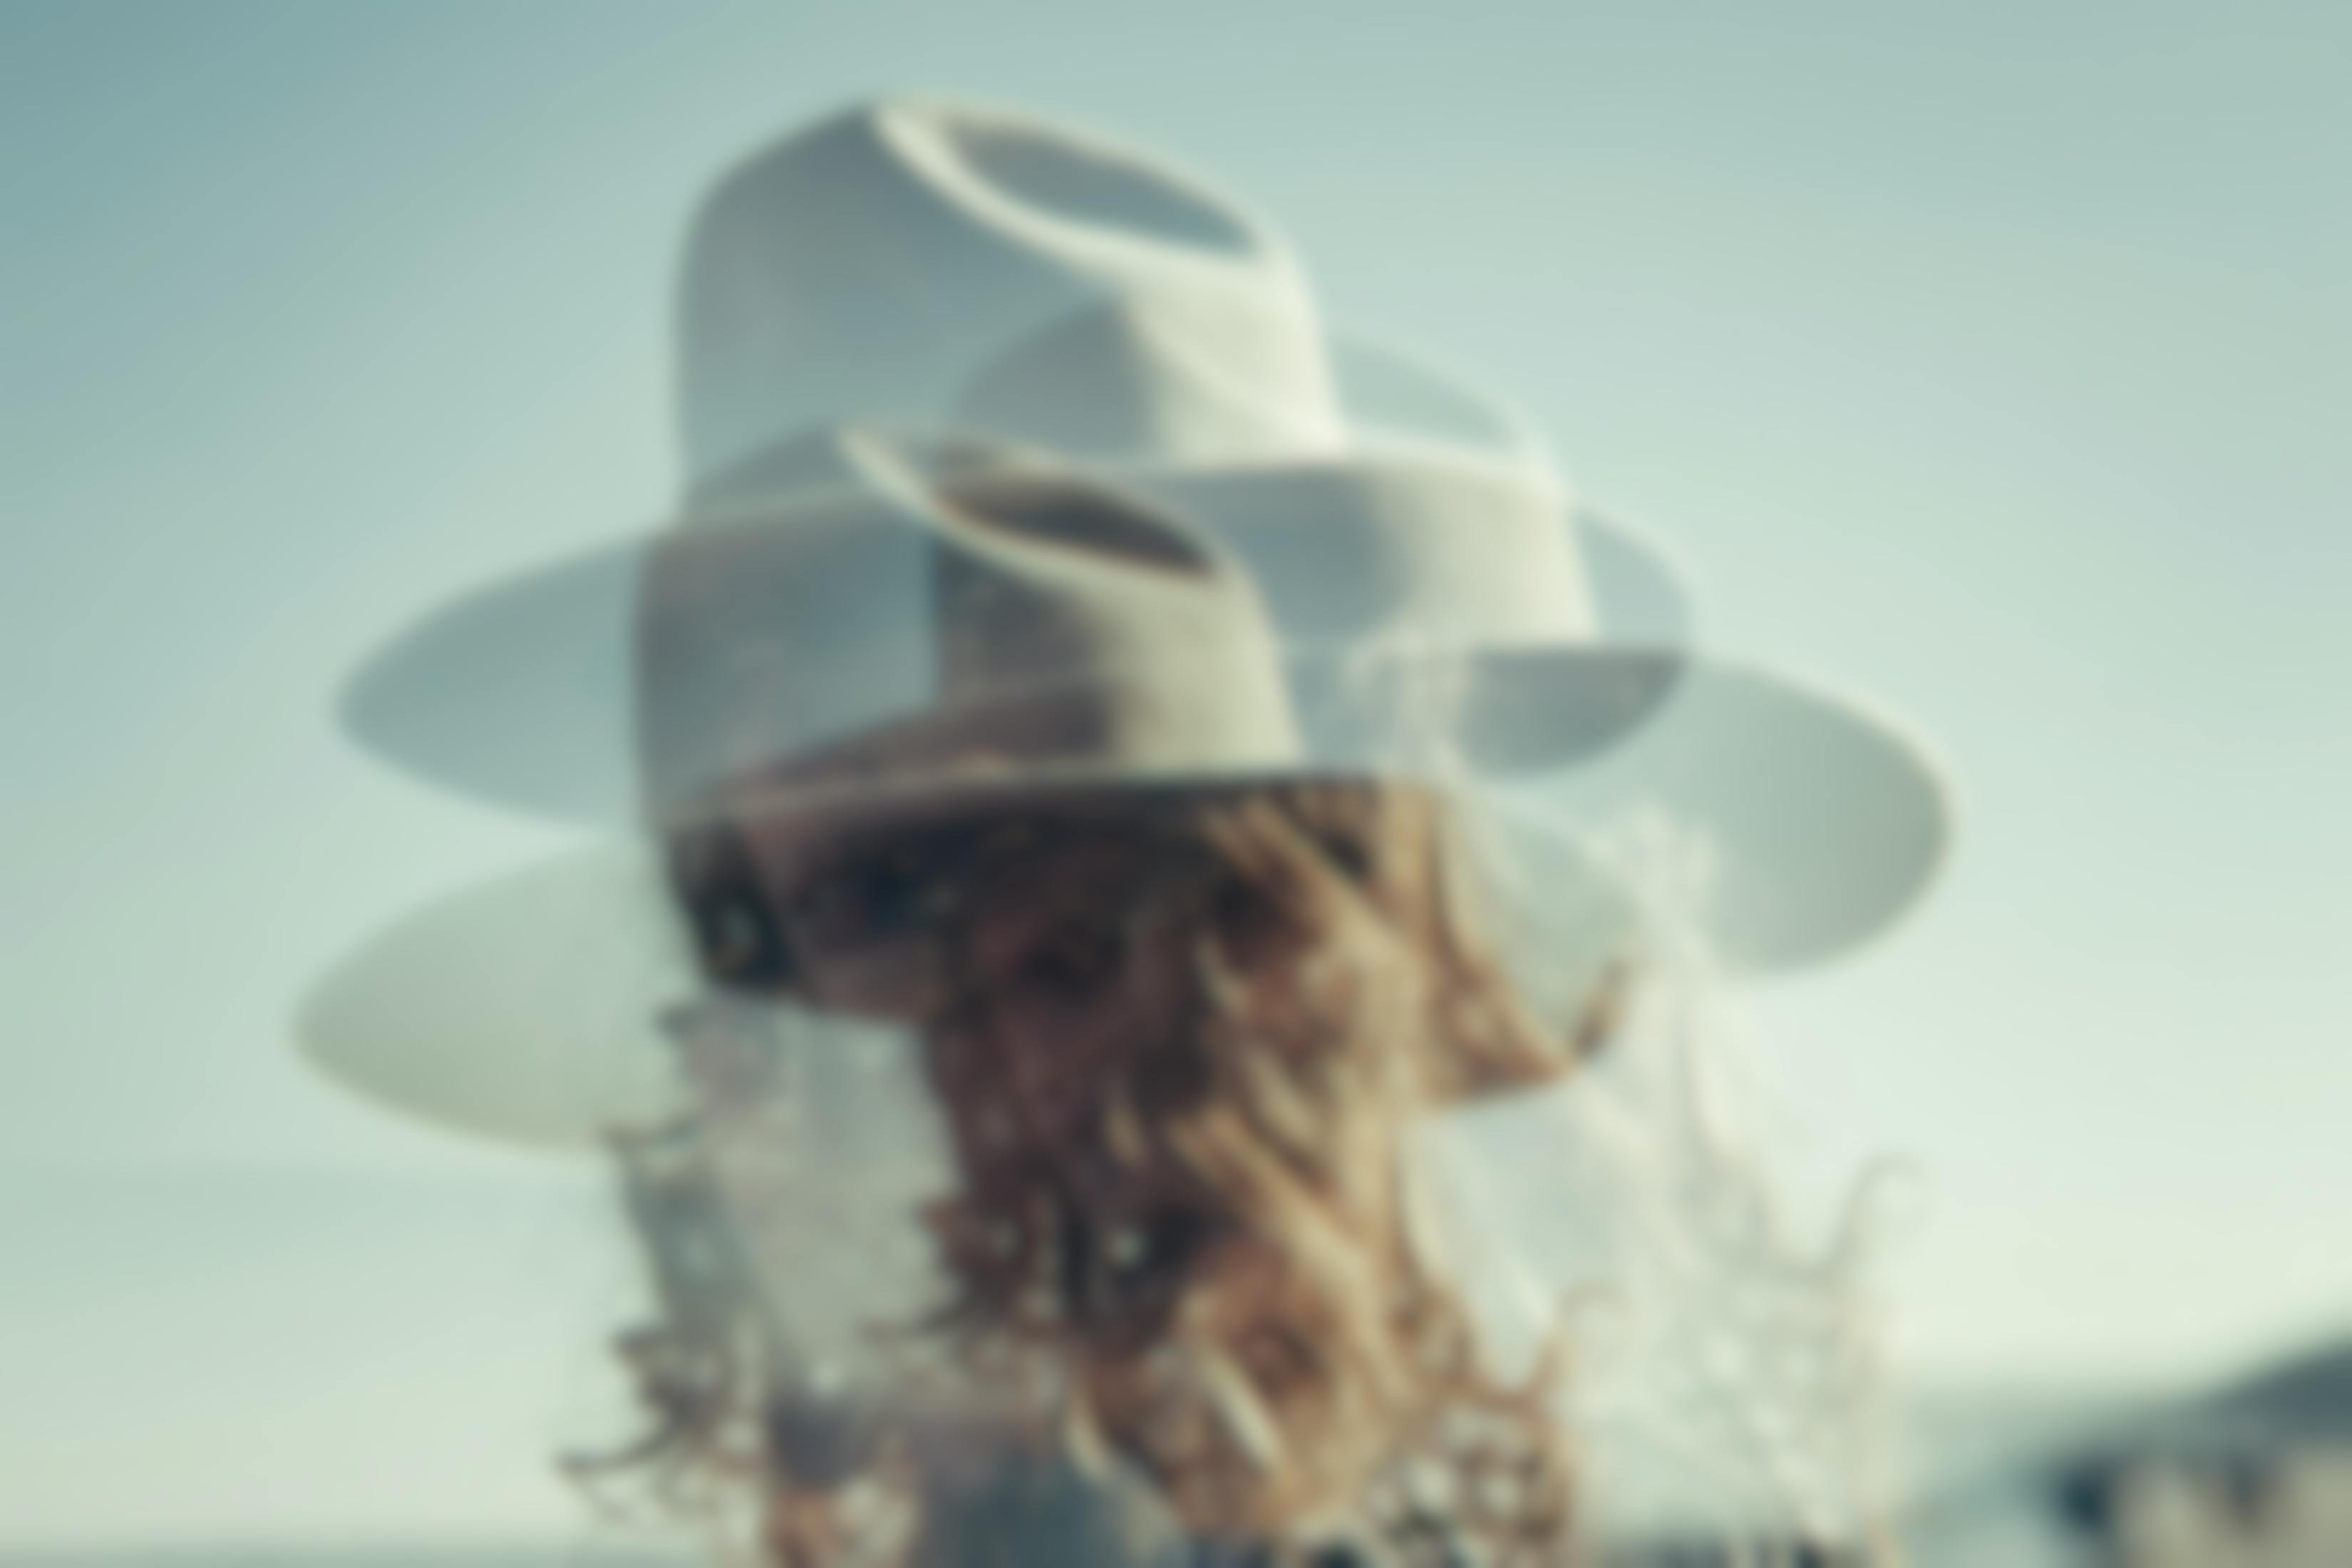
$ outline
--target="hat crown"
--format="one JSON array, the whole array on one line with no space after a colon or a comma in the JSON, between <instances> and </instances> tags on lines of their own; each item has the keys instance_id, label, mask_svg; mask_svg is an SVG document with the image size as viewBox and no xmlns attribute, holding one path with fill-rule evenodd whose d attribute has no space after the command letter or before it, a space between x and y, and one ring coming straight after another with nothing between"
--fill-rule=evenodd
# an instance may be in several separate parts
<instances>
[{"instance_id":1,"label":"hat crown","mask_svg":"<svg viewBox=\"0 0 2352 1568\"><path fill-rule=\"evenodd\" d=\"M1013 345L1033 341L1054 384L1087 391L1082 399L1003 396L1001 433L1066 450L1244 451L1337 443L1339 417L1311 299L1299 266L1271 229L1212 188L1162 162L1090 133L1011 112L929 100L887 99L856 106L767 149L720 183L698 214L681 272L677 398L690 492L771 443L842 419L933 420L944 417L986 364ZM1168 376L1170 343L1192 350L1196 385ZM1251 388L1248 400L1214 413L1236 387ZM1061 427L1071 408L1087 411L1079 429ZM1098 321L1057 337L1053 329L1071 321Z\"/></svg>"},{"instance_id":2,"label":"hat crown","mask_svg":"<svg viewBox=\"0 0 2352 1568\"><path fill-rule=\"evenodd\" d=\"M646 554L637 607L638 758L643 805L657 819L698 808L717 790L749 780L817 788L918 773L942 784L961 773L1031 774L1060 769L1144 773L1181 764L1214 770L1292 766L1300 755L1273 641L1250 580L1219 547L1154 508L1033 458L952 443L928 444L862 429L835 432L830 445L851 485L757 513L668 534Z\"/></svg>"}]
</instances>

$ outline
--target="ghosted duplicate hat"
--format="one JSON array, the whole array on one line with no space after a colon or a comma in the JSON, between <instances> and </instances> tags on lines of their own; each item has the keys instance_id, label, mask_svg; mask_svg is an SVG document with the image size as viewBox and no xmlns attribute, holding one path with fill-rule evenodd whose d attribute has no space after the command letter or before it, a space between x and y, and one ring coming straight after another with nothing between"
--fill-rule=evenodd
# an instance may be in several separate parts
<instances>
[{"instance_id":1,"label":"ghosted duplicate hat","mask_svg":"<svg viewBox=\"0 0 2352 1568\"><path fill-rule=\"evenodd\" d=\"M1854 700L1695 647L1674 574L1645 538L1579 504L1515 415L1404 355L1324 333L1297 263L1265 224L1190 174L1093 134L1001 110L893 99L849 110L761 153L721 183L694 227L681 287L679 408L688 483L671 526L488 586L411 625L353 679L345 717L369 747L426 777L530 811L626 828L673 826L756 778L779 807L850 791L912 792L1348 773L1472 784L1568 832L1656 807L1706 837L1714 865L1711 933L1733 962L1774 968L1840 952L1883 928L1916 897L1940 857L1948 819L1939 779L1916 742ZM574 1139L643 1098L583 1068L522 993L562 989L597 947L663 949L639 910L659 902L614 856L593 854L427 910L347 963L313 997L305 1031L314 1054L347 1079L439 1117L530 1137ZM538 1063L493 1089L499 1037L540 1039ZM575 1038L599 1026L584 996L565 1006ZM480 938L496 930L540 931L530 952Z\"/></svg>"}]
</instances>

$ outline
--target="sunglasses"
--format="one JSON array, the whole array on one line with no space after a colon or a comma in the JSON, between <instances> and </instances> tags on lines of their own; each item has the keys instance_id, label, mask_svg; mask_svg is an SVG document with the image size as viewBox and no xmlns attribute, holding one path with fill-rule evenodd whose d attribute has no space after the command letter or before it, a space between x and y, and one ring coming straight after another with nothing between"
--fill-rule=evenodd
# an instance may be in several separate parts
<instances>
[{"instance_id":1,"label":"sunglasses","mask_svg":"<svg viewBox=\"0 0 2352 1568\"><path fill-rule=\"evenodd\" d=\"M1152 890L1196 878L1208 863L1204 847L1168 830L1143 824L1072 816L992 816L972 819L897 827L844 844L802 870L773 880L761 873L733 826L716 825L674 838L670 858L672 883L709 978L722 988L767 994L791 991L825 965L936 942L951 936L992 902L1034 894L1059 867L1084 866L1089 903L1107 913Z\"/></svg>"}]
</instances>

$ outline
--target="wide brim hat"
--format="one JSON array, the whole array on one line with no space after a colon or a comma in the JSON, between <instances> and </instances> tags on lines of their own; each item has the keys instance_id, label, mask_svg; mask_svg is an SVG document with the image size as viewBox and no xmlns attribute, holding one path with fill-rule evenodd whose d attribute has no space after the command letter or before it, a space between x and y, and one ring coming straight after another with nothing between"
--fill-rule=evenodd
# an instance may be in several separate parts
<instances>
[{"instance_id":1,"label":"wide brim hat","mask_svg":"<svg viewBox=\"0 0 2352 1568\"><path fill-rule=\"evenodd\" d=\"M1732 963L1770 970L1830 957L1885 929L1919 895L1941 858L1949 819L1938 772L1918 742L1865 705L1808 682L1696 650L1676 575L1652 541L1574 500L1519 419L1405 354L1323 334L1297 268L1268 227L1192 177L1094 136L997 110L894 100L841 115L744 166L707 204L687 263L679 341L688 484L679 515L645 535L478 590L396 636L351 682L345 721L368 748L429 779L535 813L629 832L674 822L713 780L692 744L649 743L649 716L744 707L714 692L763 689L745 669L801 670L815 717L761 738L774 763L891 725L944 730L936 681L905 679L907 663L952 668L912 626L936 604L937 566L886 546L813 596L774 568L819 519L856 511L876 477L868 436L834 424L825 397L925 426L887 439L897 508L965 467L1065 471L1086 493L1120 498L1254 594L1265 630L1217 640L1267 681L1159 660L1169 710L1246 687L1280 715L1244 746L1222 719L1057 771L1031 757L995 776L1013 787L1118 778L1158 784L1335 773L1424 778L1500 800L1570 860L1578 836L1639 812L1660 812L1704 841L1711 863L1708 931ZM609 849L450 900L404 922L330 975L305 1011L305 1044L339 1078L414 1110L503 1136L574 1143L656 1103L659 1051L591 1049L600 1036L636 1039L676 946L633 852ZM657 701L649 611L677 581L697 582L716 624L749 625L799 592L801 607L779 619L831 660L769 637L765 660L670 675ZM891 789L971 788L970 767L889 780ZM1622 931L1622 901L1599 897L1593 928Z\"/></svg>"},{"instance_id":2,"label":"wide brim hat","mask_svg":"<svg viewBox=\"0 0 2352 1568\"><path fill-rule=\"evenodd\" d=\"M1488 836L1484 877L1551 1016L1569 1020L1640 945L1639 910L1585 839L1649 813L1685 826L1712 861L1700 916L1727 958L1762 969L1815 961L1866 939L1914 899L1940 855L1945 827L1938 781L1918 747L1848 700L1673 646L1608 641L1504 648L1380 637L1284 647L1247 564L1167 507L1038 453L851 429L826 443L864 486L810 487L488 586L396 638L353 682L354 721L382 749L425 764L462 756L467 784L545 809L604 805L627 832L435 903L380 934L312 990L301 1025L307 1049L343 1082L440 1123L541 1146L581 1148L684 1107L665 1024L701 990L655 835L699 824L708 810L842 812L984 807L994 797L1376 778L1475 797ZM1492 727L1497 755L1465 748Z\"/></svg>"}]
</instances>

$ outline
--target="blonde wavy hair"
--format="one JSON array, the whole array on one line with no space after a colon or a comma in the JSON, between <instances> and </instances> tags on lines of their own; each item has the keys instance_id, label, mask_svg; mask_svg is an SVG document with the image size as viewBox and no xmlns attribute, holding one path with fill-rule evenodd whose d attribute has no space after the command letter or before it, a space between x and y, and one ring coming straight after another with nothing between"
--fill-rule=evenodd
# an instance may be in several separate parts
<instances>
[{"instance_id":1,"label":"blonde wavy hair","mask_svg":"<svg viewBox=\"0 0 2352 1568\"><path fill-rule=\"evenodd\" d=\"M1408 1135L1427 1112L1464 1100L1559 1079L1609 1031L1608 988L1572 1020L1538 1018L1496 954L1445 807L1428 791L1350 781L1093 795L1002 809L998 824L1046 845L1074 825L1132 832L1152 864L1144 896L1056 934L1054 962L1096 974L1139 940L1181 943L1185 983L1160 1021L1084 1061L1056 1064L1047 1108L975 1006L950 1005L924 1033L923 1065L953 1150L953 1187L921 1214L950 1297L918 1331L983 1387L1022 1391L1015 1447L1136 1479L1192 1540L1255 1542L1273 1563L1340 1535L1417 1563L1433 1535L1474 1546L1496 1568L1567 1560L1572 1468L1557 1417L1558 1347L1526 1376L1504 1383L1486 1368L1466 1305L1437 1268L1406 1164ZM636 1229L655 1264L658 1318L620 1342L653 1423L643 1442L578 1467L655 1470L675 1500L755 1490L761 1547L779 1568L940 1563L919 1437L902 1413L864 1405L812 1426L771 1388L757 1289L709 1188L715 1107L618 1142ZM756 1078L701 1075L740 1096ZM689 913L705 876L680 879ZM679 863L719 865L706 844Z\"/></svg>"}]
</instances>

